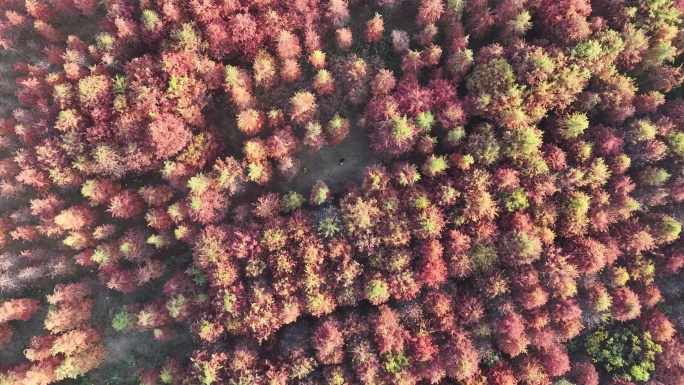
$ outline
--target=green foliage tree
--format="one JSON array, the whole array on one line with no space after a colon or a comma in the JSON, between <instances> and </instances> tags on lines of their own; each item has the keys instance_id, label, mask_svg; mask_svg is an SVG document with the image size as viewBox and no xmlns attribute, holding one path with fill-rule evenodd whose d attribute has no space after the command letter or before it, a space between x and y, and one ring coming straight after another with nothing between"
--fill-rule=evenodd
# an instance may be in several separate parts
<instances>
[{"instance_id":1,"label":"green foliage tree","mask_svg":"<svg viewBox=\"0 0 684 385\"><path fill-rule=\"evenodd\" d=\"M668 138L668 143L670 151L673 154L680 157L684 157L684 132L676 132L678 133L671 134Z\"/></svg>"},{"instance_id":2,"label":"green foliage tree","mask_svg":"<svg viewBox=\"0 0 684 385\"><path fill-rule=\"evenodd\" d=\"M135 317L124 310L123 310L115 314L112 321L112 326L115 330L120 332L122 331L129 330L134 325L135 321Z\"/></svg>"},{"instance_id":3,"label":"green foliage tree","mask_svg":"<svg viewBox=\"0 0 684 385\"><path fill-rule=\"evenodd\" d=\"M331 238L340 233L342 227L339 219L335 214L329 215L322 218L319 222L318 227L318 231L323 237L327 238Z\"/></svg>"},{"instance_id":4,"label":"green foliage tree","mask_svg":"<svg viewBox=\"0 0 684 385\"><path fill-rule=\"evenodd\" d=\"M387 283L383 280L379 278L376 278L369 281L366 286L365 291L366 297L372 304L377 305L387 301L389 298L389 287Z\"/></svg>"},{"instance_id":5,"label":"green foliage tree","mask_svg":"<svg viewBox=\"0 0 684 385\"><path fill-rule=\"evenodd\" d=\"M385 364L384 362L385 369L388 373L393 374L397 373L403 370L403 368L409 365L409 359L405 356L403 352L395 353L389 352L385 354Z\"/></svg>"},{"instance_id":6,"label":"green foliage tree","mask_svg":"<svg viewBox=\"0 0 684 385\"><path fill-rule=\"evenodd\" d=\"M574 113L568 115L561 118L558 124L558 132L561 137L565 139L572 139L577 137L581 135L589 126L589 121L585 113Z\"/></svg>"},{"instance_id":7,"label":"green foliage tree","mask_svg":"<svg viewBox=\"0 0 684 385\"><path fill-rule=\"evenodd\" d=\"M662 351L662 346L653 341L649 332L641 332L633 325L622 326L620 325L609 328L603 324L592 334L586 339L585 348L587 353L595 363L602 365L605 370L615 376L628 381L648 381L651 373L655 370L655 356Z\"/></svg>"},{"instance_id":8,"label":"green foliage tree","mask_svg":"<svg viewBox=\"0 0 684 385\"><path fill-rule=\"evenodd\" d=\"M435 118L433 114L429 111L425 111L420 113L415 119L415 123L417 128L418 128L419 132L424 133L430 132L431 129L435 122Z\"/></svg>"},{"instance_id":9,"label":"green foliage tree","mask_svg":"<svg viewBox=\"0 0 684 385\"><path fill-rule=\"evenodd\" d=\"M523 188L517 188L517 189L507 194L504 198L504 206L508 212L518 211L528 209L529 205L525 191Z\"/></svg>"},{"instance_id":10,"label":"green foliage tree","mask_svg":"<svg viewBox=\"0 0 684 385\"><path fill-rule=\"evenodd\" d=\"M283 196L281 203L282 210L287 213L292 212L300 208L305 201L305 198L300 194L296 192L289 192Z\"/></svg>"}]
</instances>

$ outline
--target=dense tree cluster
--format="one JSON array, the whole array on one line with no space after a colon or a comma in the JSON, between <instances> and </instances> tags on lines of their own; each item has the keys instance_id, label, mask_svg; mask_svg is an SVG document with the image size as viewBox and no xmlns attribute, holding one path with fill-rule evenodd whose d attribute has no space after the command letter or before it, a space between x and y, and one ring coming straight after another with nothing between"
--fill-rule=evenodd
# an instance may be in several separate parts
<instances>
[{"instance_id":1,"label":"dense tree cluster","mask_svg":"<svg viewBox=\"0 0 684 385\"><path fill-rule=\"evenodd\" d=\"M190 357L170 357L162 367L141 368L137 381L144 384L527 384L684 384L684 242L681 237L684 190L683 2L678 0L301 0L287 1L187 0L6 0L0 3L0 259L0 350L17 344L16 331L41 316L43 329L32 334L22 361L0 363L0 384L48 384L86 374L108 358L101 332L110 326L119 333L148 332L158 341L170 340L182 326L196 343ZM381 161L359 172L363 179L338 191L328 173L306 190L283 193L281 187L304 171L302 159L349 141L358 130ZM128 295L147 290L153 297L129 302L106 321L92 316L98 293L110 290Z\"/></svg>"}]
</instances>

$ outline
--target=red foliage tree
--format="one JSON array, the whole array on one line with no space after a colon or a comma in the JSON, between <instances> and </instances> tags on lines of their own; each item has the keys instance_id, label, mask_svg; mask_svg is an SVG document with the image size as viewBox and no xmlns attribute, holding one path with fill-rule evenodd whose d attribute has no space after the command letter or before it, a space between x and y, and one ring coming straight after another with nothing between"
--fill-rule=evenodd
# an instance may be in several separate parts
<instances>
[{"instance_id":1,"label":"red foliage tree","mask_svg":"<svg viewBox=\"0 0 684 385\"><path fill-rule=\"evenodd\" d=\"M577 383L587 384L588 385L599 385L599 375L595 368L593 364L587 361L580 361L573 363L571 372L569 374L569 378L573 380Z\"/></svg>"},{"instance_id":2,"label":"red foliage tree","mask_svg":"<svg viewBox=\"0 0 684 385\"><path fill-rule=\"evenodd\" d=\"M347 137L349 133L350 129L350 123L348 119L343 118L336 114L328 123L325 128L326 133L328 141L331 146L336 147L340 145Z\"/></svg>"},{"instance_id":3,"label":"red foliage tree","mask_svg":"<svg viewBox=\"0 0 684 385\"><path fill-rule=\"evenodd\" d=\"M382 36L384 29L384 23L380 15L376 13L374 17L366 23L365 36L367 43L375 43L379 42Z\"/></svg>"},{"instance_id":4,"label":"red foliage tree","mask_svg":"<svg viewBox=\"0 0 684 385\"><path fill-rule=\"evenodd\" d=\"M322 69L325 67L326 63L326 57L325 53L319 50L314 50L309 56L309 61L314 68L317 69Z\"/></svg>"},{"instance_id":5,"label":"red foliage tree","mask_svg":"<svg viewBox=\"0 0 684 385\"><path fill-rule=\"evenodd\" d=\"M441 16L444 11L444 5L442 0L422 0L418 9L418 12L416 16L416 23L420 26L437 22Z\"/></svg>"},{"instance_id":6,"label":"red foliage tree","mask_svg":"<svg viewBox=\"0 0 684 385\"><path fill-rule=\"evenodd\" d=\"M286 82L290 83L294 82L300 78L301 74L301 70L299 64L296 60L292 59L285 59L282 63L280 74L282 79Z\"/></svg>"},{"instance_id":7,"label":"red foliage tree","mask_svg":"<svg viewBox=\"0 0 684 385\"><path fill-rule=\"evenodd\" d=\"M78 302L66 302L61 304L60 308L49 312L46 317L44 323L46 329L54 333L64 332L75 328L89 318L94 304L94 301L90 299L86 299Z\"/></svg>"},{"instance_id":8,"label":"red foliage tree","mask_svg":"<svg viewBox=\"0 0 684 385\"><path fill-rule=\"evenodd\" d=\"M91 294L92 290L88 284L81 282L56 285L52 294L47 296L47 302L53 305L68 302L73 302L82 300Z\"/></svg>"},{"instance_id":9,"label":"red foliage tree","mask_svg":"<svg viewBox=\"0 0 684 385\"><path fill-rule=\"evenodd\" d=\"M341 0L331 0L328 4L328 8L326 13L326 17L331 23L333 27L339 27L343 25L348 21L350 14L349 15L348 5L347 1Z\"/></svg>"},{"instance_id":10,"label":"red foliage tree","mask_svg":"<svg viewBox=\"0 0 684 385\"><path fill-rule=\"evenodd\" d=\"M517 385L518 383L515 374L509 364L502 360L498 362L493 366L488 369L486 373L487 380L487 384L492 385Z\"/></svg>"},{"instance_id":11,"label":"red foliage tree","mask_svg":"<svg viewBox=\"0 0 684 385\"><path fill-rule=\"evenodd\" d=\"M315 96L309 92L298 92L291 98L290 103L291 106L290 111L290 117L293 122L300 124L304 124L311 121L316 111L317 107Z\"/></svg>"},{"instance_id":12,"label":"red foliage tree","mask_svg":"<svg viewBox=\"0 0 684 385\"><path fill-rule=\"evenodd\" d=\"M371 83L371 91L373 95L380 96L389 94L396 85L396 79L391 71L385 69L381 69L376 75Z\"/></svg>"},{"instance_id":13,"label":"red foliage tree","mask_svg":"<svg viewBox=\"0 0 684 385\"><path fill-rule=\"evenodd\" d=\"M25 298L23 299L14 299L3 302L0 306L0 323L4 323L13 320L25 321L29 320L34 313L38 310L40 302L34 300Z\"/></svg>"},{"instance_id":14,"label":"red foliage tree","mask_svg":"<svg viewBox=\"0 0 684 385\"><path fill-rule=\"evenodd\" d=\"M73 206L60 212L54 219L55 223L63 229L69 231L88 230L95 222L96 218L96 212L90 208L85 206Z\"/></svg>"},{"instance_id":15,"label":"red foliage tree","mask_svg":"<svg viewBox=\"0 0 684 385\"><path fill-rule=\"evenodd\" d=\"M519 314L511 310L501 316L495 321L496 342L502 351L514 357L524 352L527 347L530 343L529 339L525 331L524 320Z\"/></svg>"},{"instance_id":16,"label":"red foliage tree","mask_svg":"<svg viewBox=\"0 0 684 385\"><path fill-rule=\"evenodd\" d=\"M34 21L34 27L37 33L50 42L55 43L59 42L64 41L64 37L62 33L61 33L51 25L45 21L39 20Z\"/></svg>"},{"instance_id":17,"label":"red foliage tree","mask_svg":"<svg viewBox=\"0 0 684 385\"><path fill-rule=\"evenodd\" d=\"M190 131L185 126L184 122L174 115L168 114L164 114L153 121L149 126L149 133L156 152L156 156L163 159L175 155L181 151L188 143L191 137Z\"/></svg>"},{"instance_id":18,"label":"red foliage tree","mask_svg":"<svg viewBox=\"0 0 684 385\"><path fill-rule=\"evenodd\" d=\"M119 291L123 293L130 293L134 291L138 285L138 278L133 270L116 270L109 274L109 278L106 283L106 286L110 289Z\"/></svg>"},{"instance_id":19,"label":"red foliage tree","mask_svg":"<svg viewBox=\"0 0 684 385\"><path fill-rule=\"evenodd\" d=\"M407 32L402 30L393 30L391 34L393 49L396 53L401 54L408 50L410 44L410 40L409 36Z\"/></svg>"},{"instance_id":20,"label":"red foliage tree","mask_svg":"<svg viewBox=\"0 0 684 385\"><path fill-rule=\"evenodd\" d=\"M98 331L87 325L81 325L77 328L67 332L59 336L52 345L51 350L52 355L63 354L66 356L72 356L77 353L85 350L99 341L100 337Z\"/></svg>"},{"instance_id":21,"label":"red foliage tree","mask_svg":"<svg viewBox=\"0 0 684 385\"><path fill-rule=\"evenodd\" d=\"M91 203L96 205L109 203L114 196L120 192L121 188L119 184L106 179L93 179L85 182L82 187L81 192L85 197L89 199Z\"/></svg>"},{"instance_id":22,"label":"red foliage tree","mask_svg":"<svg viewBox=\"0 0 684 385\"><path fill-rule=\"evenodd\" d=\"M314 89L318 94L323 95L329 95L333 93L335 89L334 79L330 73L330 72L324 69L320 69L316 74L313 81L313 85Z\"/></svg>"},{"instance_id":23,"label":"red foliage tree","mask_svg":"<svg viewBox=\"0 0 684 385\"><path fill-rule=\"evenodd\" d=\"M612 317L619 321L628 321L637 318L641 312L641 305L638 296L633 291L626 287L617 287L611 291L612 303Z\"/></svg>"},{"instance_id":24,"label":"red foliage tree","mask_svg":"<svg viewBox=\"0 0 684 385\"><path fill-rule=\"evenodd\" d=\"M329 188L323 181L319 180L314 184L309 200L309 204L317 206L322 204L331 199L331 193Z\"/></svg>"},{"instance_id":25,"label":"red foliage tree","mask_svg":"<svg viewBox=\"0 0 684 385\"><path fill-rule=\"evenodd\" d=\"M344 50L348 50L351 46L353 42L352 33L349 28L338 28L335 33L336 44L338 48Z\"/></svg>"},{"instance_id":26,"label":"red foliage tree","mask_svg":"<svg viewBox=\"0 0 684 385\"><path fill-rule=\"evenodd\" d=\"M409 345L413 353L412 356L416 358L420 362L427 362L432 360L436 358L439 348L436 344L433 337L428 333L418 333L409 340Z\"/></svg>"},{"instance_id":27,"label":"red foliage tree","mask_svg":"<svg viewBox=\"0 0 684 385\"><path fill-rule=\"evenodd\" d=\"M312 335L312 341L316 350L316 356L319 361L325 365L341 363L344 356L344 338L340 329L340 325L335 320L329 320L320 325Z\"/></svg>"},{"instance_id":28,"label":"red foliage tree","mask_svg":"<svg viewBox=\"0 0 684 385\"><path fill-rule=\"evenodd\" d=\"M260 131L263 126L265 122L265 118L263 112L252 109L247 109L240 112L237 116L237 125L239 130L250 136L256 135Z\"/></svg>"},{"instance_id":29,"label":"red foliage tree","mask_svg":"<svg viewBox=\"0 0 684 385\"><path fill-rule=\"evenodd\" d=\"M538 352L537 355L539 362L547 374L552 377L557 377L564 374L570 370L570 359L566 351L562 347L557 344L552 344L552 345Z\"/></svg>"},{"instance_id":30,"label":"red foliage tree","mask_svg":"<svg viewBox=\"0 0 684 385\"><path fill-rule=\"evenodd\" d=\"M588 17L592 10L589 2L582 0L571 1L560 3L546 0L539 3L540 21L541 25L555 38L564 43L570 43L578 41L589 36L591 32L586 18Z\"/></svg>"},{"instance_id":31,"label":"red foliage tree","mask_svg":"<svg viewBox=\"0 0 684 385\"><path fill-rule=\"evenodd\" d=\"M443 253L443 248L441 244L438 240L432 239L426 242L421 246L420 251L423 257L421 261L420 276L421 280L429 287L436 288L446 281L447 271L446 265L442 257Z\"/></svg>"},{"instance_id":32,"label":"red foliage tree","mask_svg":"<svg viewBox=\"0 0 684 385\"><path fill-rule=\"evenodd\" d=\"M645 314L641 314L640 321L643 325L642 327L649 332L654 341L661 343L669 342L673 337L676 332L674 325L670 321L664 313L658 310L650 310Z\"/></svg>"},{"instance_id":33,"label":"red foliage tree","mask_svg":"<svg viewBox=\"0 0 684 385\"><path fill-rule=\"evenodd\" d=\"M131 218L142 213L144 209L144 203L141 196L136 191L131 189L127 189L119 193L112 198L108 210L114 218Z\"/></svg>"},{"instance_id":34,"label":"red foliage tree","mask_svg":"<svg viewBox=\"0 0 684 385\"><path fill-rule=\"evenodd\" d=\"M301 47L298 38L292 33L288 31L282 30L276 39L277 41L276 50L279 58L283 60L299 57L301 53Z\"/></svg>"},{"instance_id":35,"label":"red foliage tree","mask_svg":"<svg viewBox=\"0 0 684 385\"><path fill-rule=\"evenodd\" d=\"M469 334L463 330L456 329L450 333L450 337L446 345L441 352L442 357L447 376L454 378L459 381L465 381L474 378L479 371L478 367L479 359L478 354L471 341Z\"/></svg>"},{"instance_id":36,"label":"red foliage tree","mask_svg":"<svg viewBox=\"0 0 684 385\"><path fill-rule=\"evenodd\" d=\"M372 321L374 324L374 338L381 354L392 352L402 352L408 335L407 331L402 327L399 321L399 317L397 313L386 305L379 306L379 313L372 317Z\"/></svg>"}]
</instances>

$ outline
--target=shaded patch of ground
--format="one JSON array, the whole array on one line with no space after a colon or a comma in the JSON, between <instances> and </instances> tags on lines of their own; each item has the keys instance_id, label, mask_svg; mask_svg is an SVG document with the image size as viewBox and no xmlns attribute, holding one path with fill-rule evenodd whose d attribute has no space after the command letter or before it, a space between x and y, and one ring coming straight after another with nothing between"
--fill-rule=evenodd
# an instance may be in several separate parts
<instances>
[{"instance_id":1,"label":"shaded patch of ground","mask_svg":"<svg viewBox=\"0 0 684 385\"><path fill-rule=\"evenodd\" d=\"M349 135L338 147L326 146L314 153L304 151L297 156L302 162L302 171L292 182L280 182L276 187L280 192L296 191L308 198L314 184L318 180L324 181L335 195L344 191L345 184L349 182L359 183L363 180L364 170L368 167L381 162L373 153L367 133L354 125L352 125ZM340 166L340 159L344 158L344 163Z\"/></svg>"},{"instance_id":2,"label":"shaded patch of ground","mask_svg":"<svg viewBox=\"0 0 684 385\"><path fill-rule=\"evenodd\" d=\"M173 333L171 340L160 342L155 339L152 330L144 331L135 330L119 332L112 327L112 320L115 314L121 311L125 305L135 302L147 302L159 297L164 282L179 270L184 270L190 262L191 257L187 252L174 259L163 278L144 285L129 295L102 287L97 293L91 322L96 323L100 331L103 343L107 351L107 355L104 362L96 369L89 372L78 384L109 385L122 385L139 383L135 379L139 368L147 369L161 366L165 361L167 357L174 356L182 359L188 356L194 347L189 325L182 323L172 326ZM59 384L70 384L68 381Z\"/></svg>"},{"instance_id":3,"label":"shaded patch of ground","mask_svg":"<svg viewBox=\"0 0 684 385\"><path fill-rule=\"evenodd\" d=\"M100 367L88 373L84 379L70 383L101 385L114 385L135 384L139 368L147 369L163 365L167 357L172 356L182 358L186 357L193 349L193 344L188 325L180 325L174 328L175 336L169 340L162 342L155 340L151 331L139 331L117 332L108 326L103 341L108 354L105 361ZM63 382L60 384L68 384L71 382Z\"/></svg>"}]
</instances>

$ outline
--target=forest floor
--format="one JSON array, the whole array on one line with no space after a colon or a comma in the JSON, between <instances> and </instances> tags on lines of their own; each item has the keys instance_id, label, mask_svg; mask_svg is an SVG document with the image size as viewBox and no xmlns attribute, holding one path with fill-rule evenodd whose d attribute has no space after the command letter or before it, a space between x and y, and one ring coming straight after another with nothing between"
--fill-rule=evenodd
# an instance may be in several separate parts
<instances>
[{"instance_id":1,"label":"forest floor","mask_svg":"<svg viewBox=\"0 0 684 385\"><path fill-rule=\"evenodd\" d=\"M91 319L97 324L102 336L102 340L107 352L105 360L98 368L88 373L83 380L71 380L72 382L61 382L60 385L115 385L134 384L137 373L140 368L146 369L162 366L168 357L178 357L182 359L190 354L194 347L189 327L186 323L178 324L173 330L172 338L162 342L155 339L152 330L143 331L133 330L120 332L113 329L111 322L115 314L122 310L125 305L135 301L141 301L145 297L153 298L160 288L143 287L139 289L132 295L126 295L107 289L101 290L95 298L95 305Z\"/></svg>"},{"instance_id":2,"label":"forest floor","mask_svg":"<svg viewBox=\"0 0 684 385\"><path fill-rule=\"evenodd\" d=\"M289 183L281 183L276 187L280 192L295 191L301 193L305 198L309 197L312 188L316 181L321 180L331 189L332 193L336 195L344 191L345 185L349 182L360 184L363 179L364 169L380 162L373 152L370 146L370 141L366 132L352 124L349 135L338 147L326 146L314 153L304 151L298 156L302 163L302 172ZM340 159L344 159L344 163L340 165Z\"/></svg>"}]
</instances>

